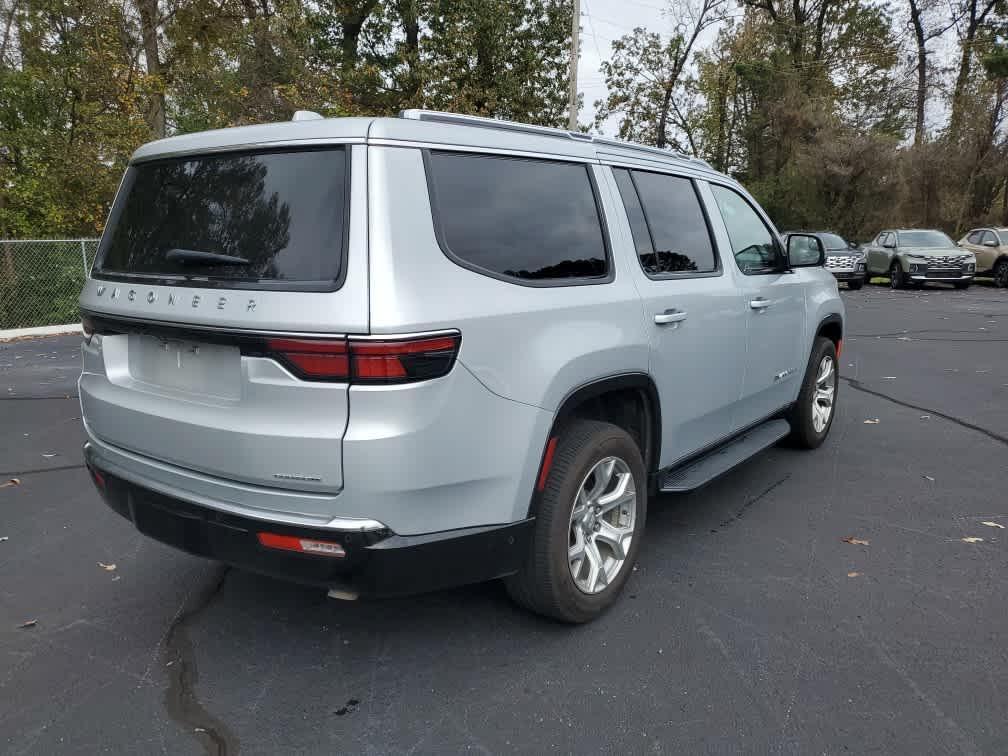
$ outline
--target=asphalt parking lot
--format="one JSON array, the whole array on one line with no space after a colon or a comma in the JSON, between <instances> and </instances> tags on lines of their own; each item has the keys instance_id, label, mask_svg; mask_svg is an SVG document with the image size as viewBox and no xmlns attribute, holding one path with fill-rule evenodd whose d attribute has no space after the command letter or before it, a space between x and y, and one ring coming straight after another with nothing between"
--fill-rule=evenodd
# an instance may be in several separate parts
<instances>
[{"instance_id":1,"label":"asphalt parking lot","mask_svg":"<svg viewBox=\"0 0 1008 756\"><path fill-rule=\"evenodd\" d=\"M873 286L843 294L849 312L838 413L829 441L815 453L773 448L695 494L652 501L645 544L624 598L602 619L581 628L558 625L517 610L496 583L405 599L346 603L326 599L322 592L222 567L147 540L101 503L81 465L77 337L62 337L0 344L0 482L20 478L0 491L0 750L7 753L370 753L540 752L1008 753L1008 529L1008 346L1008 289L895 291Z\"/></svg>"}]
</instances>

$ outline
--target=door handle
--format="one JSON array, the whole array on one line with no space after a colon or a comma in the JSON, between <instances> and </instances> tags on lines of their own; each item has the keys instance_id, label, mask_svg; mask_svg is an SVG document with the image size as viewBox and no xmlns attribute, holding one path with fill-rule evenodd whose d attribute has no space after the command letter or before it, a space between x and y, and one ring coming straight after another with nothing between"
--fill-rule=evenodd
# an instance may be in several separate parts
<instances>
[{"instance_id":1,"label":"door handle","mask_svg":"<svg viewBox=\"0 0 1008 756\"><path fill-rule=\"evenodd\" d=\"M655 314L654 318L654 322L659 325L675 323L679 323L686 320L687 316L687 312L673 308L671 308L660 314Z\"/></svg>"},{"instance_id":2,"label":"door handle","mask_svg":"<svg viewBox=\"0 0 1008 756\"><path fill-rule=\"evenodd\" d=\"M761 311L771 306L772 305L772 301L763 297L758 297L749 301L749 305L753 310Z\"/></svg>"}]
</instances>

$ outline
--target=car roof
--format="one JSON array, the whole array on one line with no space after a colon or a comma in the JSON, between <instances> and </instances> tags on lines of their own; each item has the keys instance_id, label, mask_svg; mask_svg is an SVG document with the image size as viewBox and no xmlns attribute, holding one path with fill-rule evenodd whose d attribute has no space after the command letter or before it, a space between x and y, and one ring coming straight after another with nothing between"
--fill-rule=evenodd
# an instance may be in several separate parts
<instances>
[{"instance_id":1,"label":"car roof","mask_svg":"<svg viewBox=\"0 0 1008 756\"><path fill-rule=\"evenodd\" d=\"M133 153L131 163L179 156L258 149L271 146L291 148L321 146L327 143L428 146L462 150L481 149L642 166L673 167L722 179L733 185L738 183L700 159L657 148L584 133L486 118L422 110L409 110L396 117L364 117L324 118L316 114L300 111L292 121L226 128L174 136L144 144Z\"/></svg>"}]
</instances>

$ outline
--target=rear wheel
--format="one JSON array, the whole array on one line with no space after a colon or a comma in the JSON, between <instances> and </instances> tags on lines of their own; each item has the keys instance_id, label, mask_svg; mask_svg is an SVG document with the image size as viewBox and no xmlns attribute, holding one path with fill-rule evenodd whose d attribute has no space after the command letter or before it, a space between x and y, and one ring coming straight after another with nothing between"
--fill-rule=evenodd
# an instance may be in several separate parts
<instances>
[{"instance_id":1,"label":"rear wheel","mask_svg":"<svg viewBox=\"0 0 1008 756\"><path fill-rule=\"evenodd\" d=\"M900 265L898 262L894 261L891 266L889 271L890 283L890 287L895 290L903 288L905 284L904 274Z\"/></svg>"},{"instance_id":2,"label":"rear wheel","mask_svg":"<svg viewBox=\"0 0 1008 756\"><path fill-rule=\"evenodd\" d=\"M567 622L580 623L594 619L614 603L627 580L637 556L646 518L646 478L641 452L629 433L614 425L594 420L575 420L561 434L537 512L532 547L521 571L505 580L512 599L535 612Z\"/></svg>"},{"instance_id":3,"label":"rear wheel","mask_svg":"<svg viewBox=\"0 0 1008 756\"><path fill-rule=\"evenodd\" d=\"M820 337L815 341L799 396L788 417L791 428L791 433L788 439L792 444L807 449L814 449L822 444L829 432L834 417L838 383L836 348L831 339Z\"/></svg>"},{"instance_id":4,"label":"rear wheel","mask_svg":"<svg viewBox=\"0 0 1008 756\"><path fill-rule=\"evenodd\" d=\"M1002 288L1008 287L1008 259L1003 259L998 261L993 270L993 274L995 286Z\"/></svg>"}]
</instances>

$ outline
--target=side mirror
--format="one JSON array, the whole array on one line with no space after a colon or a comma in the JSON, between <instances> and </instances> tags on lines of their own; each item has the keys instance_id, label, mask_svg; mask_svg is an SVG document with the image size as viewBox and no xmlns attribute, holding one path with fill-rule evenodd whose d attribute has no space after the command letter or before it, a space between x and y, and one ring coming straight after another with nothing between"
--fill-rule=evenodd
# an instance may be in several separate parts
<instances>
[{"instance_id":1,"label":"side mirror","mask_svg":"<svg viewBox=\"0 0 1008 756\"><path fill-rule=\"evenodd\" d=\"M858 245L855 241L850 241L849 240L848 245L850 249L858 249Z\"/></svg>"},{"instance_id":2,"label":"side mirror","mask_svg":"<svg viewBox=\"0 0 1008 756\"><path fill-rule=\"evenodd\" d=\"M787 239L787 251L790 268L821 266L825 264L825 250L821 241L815 236L803 234L790 234Z\"/></svg>"},{"instance_id":3,"label":"side mirror","mask_svg":"<svg viewBox=\"0 0 1008 756\"><path fill-rule=\"evenodd\" d=\"M892 242L888 241L882 245L884 246L882 247L889 249L895 249L896 245L895 242Z\"/></svg>"},{"instance_id":4,"label":"side mirror","mask_svg":"<svg viewBox=\"0 0 1008 756\"><path fill-rule=\"evenodd\" d=\"M989 239L983 242L983 246L988 247L995 248L999 246L995 240L991 240Z\"/></svg>"}]
</instances>

